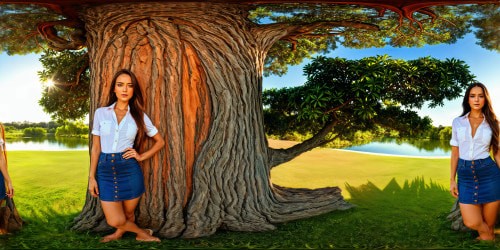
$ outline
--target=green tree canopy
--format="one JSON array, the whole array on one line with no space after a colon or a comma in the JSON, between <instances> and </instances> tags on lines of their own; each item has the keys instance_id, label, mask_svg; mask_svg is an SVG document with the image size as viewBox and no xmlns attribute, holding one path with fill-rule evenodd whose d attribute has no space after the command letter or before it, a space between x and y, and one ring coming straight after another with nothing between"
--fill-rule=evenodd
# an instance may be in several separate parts
<instances>
[{"instance_id":1,"label":"green tree canopy","mask_svg":"<svg viewBox=\"0 0 500 250\"><path fill-rule=\"evenodd\" d=\"M341 58L328 58L319 56L304 68L304 73L307 77L306 83L302 86L278 89L264 90L264 95L266 133L282 135L294 131L316 133L329 124L334 124L333 132L335 136L348 140L356 130L369 130L374 129L376 124L399 131L401 135L423 132L431 126L431 119L427 117L421 118L411 108L421 108L424 104L433 107L442 105L445 99L450 100L459 96L464 88L474 79L467 66L463 61L453 59L439 60L427 57L409 61L393 59L387 56L370 57L359 60L349 60Z\"/></svg>"},{"instance_id":2,"label":"green tree canopy","mask_svg":"<svg viewBox=\"0 0 500 250\"><path fill-rule=\"evenodd\" d=\"M387 9L379 7L358 5L313 4L261 4L249 6L248 16L256 25L269 27L286 24L286 27L300 27L273 45L267 54L264 69L264 75L282 75L286 73L289 65L297 65L317 53L327 53L336 49L338 45L354 48L383 47L388 45L397 47L406 46L422 46L426 44L453 43L474 29L480 45L488 49L499 50L498 28L500 24L499 11L497 5L477 5L439 6L423 9L406 18L398 9ZM88 87L89 71L81 68L86 65L87 57L84 51L55 53L48 48L61 50L66 48L81 49L84 40L80 24L72 17L70 12L54 8L50 5L41 5L27 4L23 5L7 4L0 4L0 52L11 54L37 53L45 51L41 59L44 69L40 74L42 82L51 79L56 83L56 88L44 90L40 105L56 119L79 119L88 113L88 102L89 96Z\"/></svg>"},{"instance_id":3,"label":"green tree canopy","mask_svg":"<svg viewBox=\"0 0 500 250\"><path fill-rule=\"evenodd\" d=\"M85 50L75 51L67 51L57 52L53 50L47 50L40 59L44 69L38 72L41 81L46 82L53 82L54 84L45 87L42 93L42 97L38 102L44 109L44 111L50 114L53 120L81 119L89 112L90 101L89 94L89 87L90 81L88 67L88 57Z\"/></svg>"}]
</instances>

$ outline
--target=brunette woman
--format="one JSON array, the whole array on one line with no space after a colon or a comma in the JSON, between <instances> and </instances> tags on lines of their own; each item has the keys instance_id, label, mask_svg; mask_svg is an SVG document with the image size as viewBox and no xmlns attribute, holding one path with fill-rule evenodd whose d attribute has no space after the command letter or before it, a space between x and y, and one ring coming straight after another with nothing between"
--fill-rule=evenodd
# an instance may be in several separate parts
<instances>
[{"instance_id":1,"label":"brunette woman","mask_svg":"<svg viewBox=\"0 0 500 250\"><path fill-rule=\"evenodd\" d=\"M9 175L7 165L7 158L5 142L5 133L4 128L2 124L0 124L0 205L1 205L6 196L11 197L11 199L14 195L14 191L13 187L12 182Z\"/></svg>"},{"instance_id":2,"label":"brunette woman","mask_svg":"<svg viewBox=\"0 0 500 250\"><path fill-rule=\"evenodd\" d=\"M91 152L91 160L89 178L89 192L95 197L99 197L106 220L109 225L117 229L114 233L103 237L101 243L120 239L126 231L136 233L136 241L161 241L156 237L152 236L153 231L149 229L141 229L135 223L134 213L141 196L145 191L143 175L139 162L150 158L164 146L164 140L143 110L144 104L142 93L135 75L128 70L123 69L117 72L112 80L107 106L97 109L94 116L92 129L93 141ZM145 134L154 140L154 145L145 152L137 152L145 138Z\"/></svg>"},{"instance_id":3,"label":"brunette woman","mask_svg":"<svg viewBox=\"0 0 500 250\"><path fill-rule=\"evenodd\" d=\"M451 162L451 168L450 191L453 196L458 198L460 208L464 224L479 233L478 240L495 240L494 227L496 222L500 197L500 170L497 164L500 160L499 143L499 123L493 110L489 94L485 86L480 83L474 83L467 88L462 104L463 108L462 115L454 119L452 125L452 137L450 143L452 147ZM455 178L456 174L458 178L458 186ZM490 156L491 151L494 161Z\"/></svg>"}]
</instances>

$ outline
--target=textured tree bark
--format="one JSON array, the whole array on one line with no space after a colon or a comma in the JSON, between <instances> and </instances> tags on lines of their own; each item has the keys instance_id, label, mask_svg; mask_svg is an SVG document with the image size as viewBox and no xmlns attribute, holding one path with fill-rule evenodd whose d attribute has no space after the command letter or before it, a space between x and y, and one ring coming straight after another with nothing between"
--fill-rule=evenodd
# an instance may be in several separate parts
<instances>
[{"instance_id":1,"label":"textured tree bark","mask_svg":"<svg viewBox=\"0 0 500 250\"><path fill-rule=\"evenodd\" d=\"M122 68L129 68L136 73L147 101L146 111L166 141L166 147L150 160L142 162L147 192L142 196L136 215L136 221L140 226L154 229L162 237L183 237L190 238L210 235L220 228L241 231L259 231L275 229L273 224L311 216L339 209L346 209L352 206L343 200L340 190L336 187L317 190L291 189L275 186L270 182L271 157L263 127L262 100L262 71L266 51L281 37L286 36L286 31L278 29L262 29L247 20L246 5L211 3L126 3L87 7L80 15L86 26L91 73L91 114L100 106L105 104L113 73ZM81 214L76 219L72 229L101 231L108 228L97 200L87 195L86 203Z\"/></svg>"},{"instance_id":2,"label":"textured tree bark","mask_svg":"<svg viewBox=\"0 0 500 250\"><path fill-rule=\"evenodd\" d=\"M447 217L447 219L451 221L451 228L452 230L461 231L470 231L470 229L465 226L463 222L463 220L460 209L458 199L457 199L452 207L452 208L450 212Z\"/></svg>"}]
</instances>

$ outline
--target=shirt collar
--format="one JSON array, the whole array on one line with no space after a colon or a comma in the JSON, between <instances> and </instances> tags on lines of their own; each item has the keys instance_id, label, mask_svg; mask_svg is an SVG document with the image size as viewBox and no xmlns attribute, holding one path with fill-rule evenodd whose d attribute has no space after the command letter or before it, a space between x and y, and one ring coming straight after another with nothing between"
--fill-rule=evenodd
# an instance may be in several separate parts
<instances>
[{"instance_id":1,"label":"shirt collar","mask_svg":"<svg viewBox=\"0 0 500 250\"><path fill-rule=\"evenodd\" d=\"M468 113L463 116L463 119L467 119L468 121L470 113L469 111ZM484 113L481 113L483 117L483 121L481 122L484 122L486 120L485 117Z\"/></svg>"},{"instance_id":2,"label":"shirt collar","mask_svg":"<svg viewBox=\"0 0 500 250\"><path fill-rule=\"evenodd\" d=\"M108 111L109 110L113 110L116 105L117 102L115 102L109 106L106 107ZM127 105L127 113L131 112L130 111L130 107L131 106Z\"/></svg>"}]
</instances>

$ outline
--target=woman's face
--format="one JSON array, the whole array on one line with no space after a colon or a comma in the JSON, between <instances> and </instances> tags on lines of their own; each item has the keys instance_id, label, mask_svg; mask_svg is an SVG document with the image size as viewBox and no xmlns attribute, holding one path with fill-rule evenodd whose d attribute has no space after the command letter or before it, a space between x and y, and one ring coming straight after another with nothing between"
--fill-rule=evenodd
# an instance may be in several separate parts
<instances>
[{"instance_id":1,"label":"woman's face","mask_svg":"<svg viewBox=\"0 0 500 250\"><path fill-rule=\"evenodd\" d=\"M472 88L469 94L468 102L471 108L471 110L474 110L481 111L485 103L485 96L482 88L478 86Z\"/></svg>"},{"instance_id":2,"label":"woman's face","mask_svg":"<svg viewBox=\"0 0 500 250\"><path fill-rule=\"evenodd\" d=\"M128 102L133 96L134 91L133 84L129 75L125 74L122 74L117 77L115 85L114 92L115 93L118 100L119 101L124 102Z\"/></svg>"}]
</instances>

